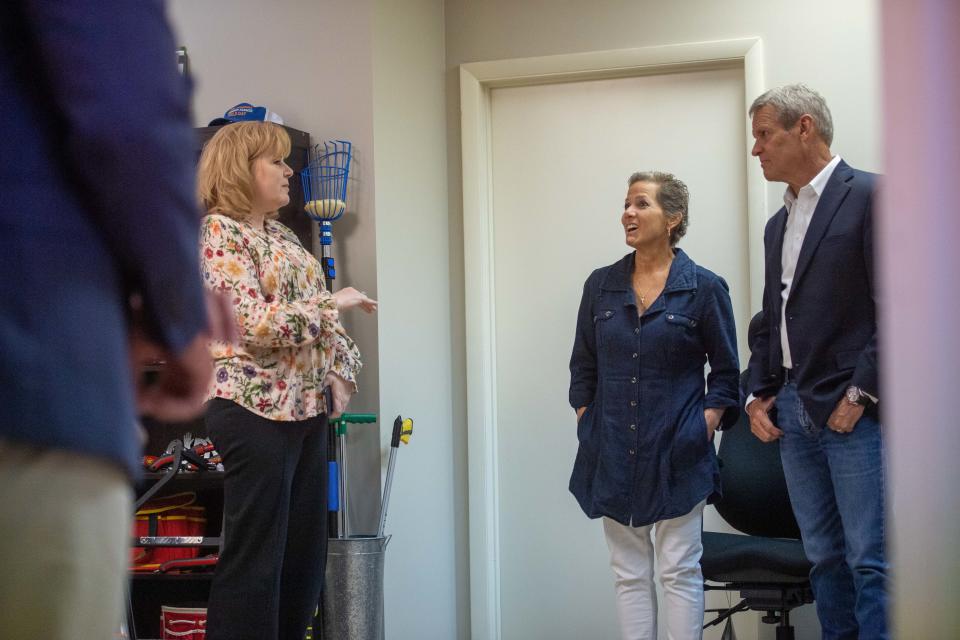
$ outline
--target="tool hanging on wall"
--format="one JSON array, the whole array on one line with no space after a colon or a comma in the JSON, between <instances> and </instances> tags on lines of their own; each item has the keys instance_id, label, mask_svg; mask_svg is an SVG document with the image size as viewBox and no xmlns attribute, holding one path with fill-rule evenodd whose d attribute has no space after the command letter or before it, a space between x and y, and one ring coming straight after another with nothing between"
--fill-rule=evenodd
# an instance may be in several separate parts
<instances>
[{"instance_id":1,"label":"tool hanging on wall","mask_svg":"<svg viewBox=\"0 0 960 640\"><path fill-rule=\"evenodd\" d=\"M396 456L400 443L408 444L413 430L413 422L411 418L404 419L398 415L394 422L388 468L382 500L377 537L382 537L384 532L387 510L392 486L392 482L395 469Z\"/></svg>"},{"instance_id":2,"label":"tool hanging on wall","mask_svg":"<svg viewBox=\"0 0 960 640\"><path fill-rule=\"evenodd\" d=\"M334 140L315 145L310 151L307 166L300 172L304 197L304 209L308 216L320 225L321 262L327 287L330 291L335 275L335 268L332 247L333 242L332 223L341 217L346 211L347 188L352 154L352 143L341 140Z\"/></svg>"},{"instance_id":3,"label":"tool hanging on wall","mask_svg":"<svg viewBox=\"0 0 960 640\"><path fill-rule=\"evenodd\" d=\"M352 143L342 140L333 140L314 145L308 153L306 166L300 173L304 199L304 209L307 215L319 224L319 237L321 248L321 266L327 290L331 292L336 273L332 251L333 239L332 224L346 212L347 189L352 155ZM345 505L345 501L341 504L340 495L344 493L340 486L340 479L345 476L339 467L346 462L338 453L338 439L331 425L328 443L329 503L330 518L328 525L331 536L336 537L343 534L343 518L341 510ZM329 388L326 389L328 413L332 412L333 406Z\"/></svg>"}]
</instances>

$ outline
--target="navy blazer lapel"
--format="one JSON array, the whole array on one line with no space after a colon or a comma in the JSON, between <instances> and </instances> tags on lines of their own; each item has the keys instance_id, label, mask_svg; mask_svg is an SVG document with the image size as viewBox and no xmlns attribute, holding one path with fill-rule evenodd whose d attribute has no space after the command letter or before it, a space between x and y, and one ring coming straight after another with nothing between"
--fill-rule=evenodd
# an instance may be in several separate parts
<instances>
[{"instance_id":1,"label":"navy blazer lapel","mask_svg":"<svg viewBox=\"0 0 960 640\"><path fill-rule=\"evenodd\" d=\"M850 189L848 181L853 178L853 173L849 166L842 159L830 177L815 209L801 247L791 286L791 291L795 291L820 242Z\"/></svg>"}]
</instances>

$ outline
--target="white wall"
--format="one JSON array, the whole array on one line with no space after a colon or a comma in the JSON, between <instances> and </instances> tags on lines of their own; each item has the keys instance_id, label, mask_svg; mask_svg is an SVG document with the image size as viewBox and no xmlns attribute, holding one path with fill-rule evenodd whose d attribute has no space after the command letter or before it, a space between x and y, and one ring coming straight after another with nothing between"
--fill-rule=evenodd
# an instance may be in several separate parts
<instances>
[{"instance_id":1,"label":"white wall","mask_svg":"<svg viewBox=\"0 0 960 640\"><path fill-rule=\"evenodd\" d=\"M449 260L443 60L443 18L440 0L376 0L374 15L374 116L377 223L378 288L381 296L380 326L381 406L386 417L400 413L414 417L414 434L410 444L399 450L387 528L393 536L385 561L387 640L467 638L468 612L465 484L462 475L466 460L462 443L456 443L453 417L451 381L462 375L462 368L456 370L452 353L451 289L462 285L450 277Z\"/></svg>"},{"instance_id":2,"label":"white wall","mask_svg":"<svg viewBox=\"0 0 960 640\"><path fill-rule=\"evenodd\" d=\"M833 110L836 131L834 149L856 167L873 170L880 169L876 8L873 0L842 2L814 0L800 4L779 0L739 0L735 1L695 0L667 3L648 0L597 0L592 2L530 0L520 3L504 0L446 0L448 165L451 230L462 232L460 157L458 64L469 62L629 48L758 36L763 40L767 87L802 81L822 92ZM805 610L798 617L798 637L805 637L803 627L816 638L813 611ZM768 186L768 198L772 213L782 200L783 185ZM451 262L462 275L462 248L455 239L450 246ZM455 405L458 426L465 424L462 402ZM773 629L765 626L759 632L761 638L773 637ZM464 387L463 377L456 379L455 389ZM755 628L742 635L756 637ZM462 326L463 316L457 318L454 326ZM457 299L455 309L462 309L462 301ZM460 357L461 342L455 355Z\"/></svg>"},{"instance_id":3,"label":"white wall","mask_svg":"<svg viewBox=\"0 0 960 640\"><path fill-rule=\"evenodd\" d=\"M240 101L265 106L282 116L287 126L309 132L314 143L329 139L346 139L353 143L355 162L352 168L347 214L334 225L334 250L337 272L336 288L350 285L377 296L376 249L374 195L371 0L326 0L317 3L298 0L272 0L268 3L252 0L174 0L168 4L178 44L187 47L195 89L193 105L195 125L203 126ZM376 528L379 485L379 440L376 433L361 426L351 433L350 462L351 519L354 531L367 532ZM377 318L356 311L344 315L343 323L362 351L364 366L359 382L360 390L351 403L352 411L379 413L379 386Z\"/></svg>"}]
</instances>

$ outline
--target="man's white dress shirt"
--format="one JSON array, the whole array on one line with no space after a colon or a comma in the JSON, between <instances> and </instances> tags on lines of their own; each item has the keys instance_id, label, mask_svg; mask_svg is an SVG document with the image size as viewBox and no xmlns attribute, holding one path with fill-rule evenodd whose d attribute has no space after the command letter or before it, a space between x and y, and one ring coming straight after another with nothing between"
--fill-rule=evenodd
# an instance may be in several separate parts
<instances>
[{"instance_id":1,"label":"man's white dress shirt","mask_svg":"<svg viewBox=\"0 0 960 640\"><path fill-rule=\"evenodd\" d=\"M784 201L787 212L787 218L781 255L782 277L781 275L782 291L780 338L782 351L782 366L789 369L793 367L788 337L786 319L786 305L791 291L797 264L803 241L820 198L833 172L842 159L837 154L807 185L801 188L798 194L794 195L789 186L785 190Z\"/></svg>"}]
</instances>

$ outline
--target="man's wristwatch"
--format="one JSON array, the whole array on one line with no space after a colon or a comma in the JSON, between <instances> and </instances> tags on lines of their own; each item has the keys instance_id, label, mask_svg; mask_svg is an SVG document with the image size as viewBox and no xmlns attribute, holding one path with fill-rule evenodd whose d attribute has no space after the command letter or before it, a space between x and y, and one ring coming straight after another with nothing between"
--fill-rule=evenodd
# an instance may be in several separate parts
<instances>
[{"instance_id":1,"label":"man's wristwatch","mask_svg":"<svg viewBox=\"0 0 960 640\"><path fill-rule=\"evenodd\" d=\"M848 403L859 405L866 407L873 403L870 397L857 386L849 386L845 392L845 398Z\"/></svg>"}]
</instances>

